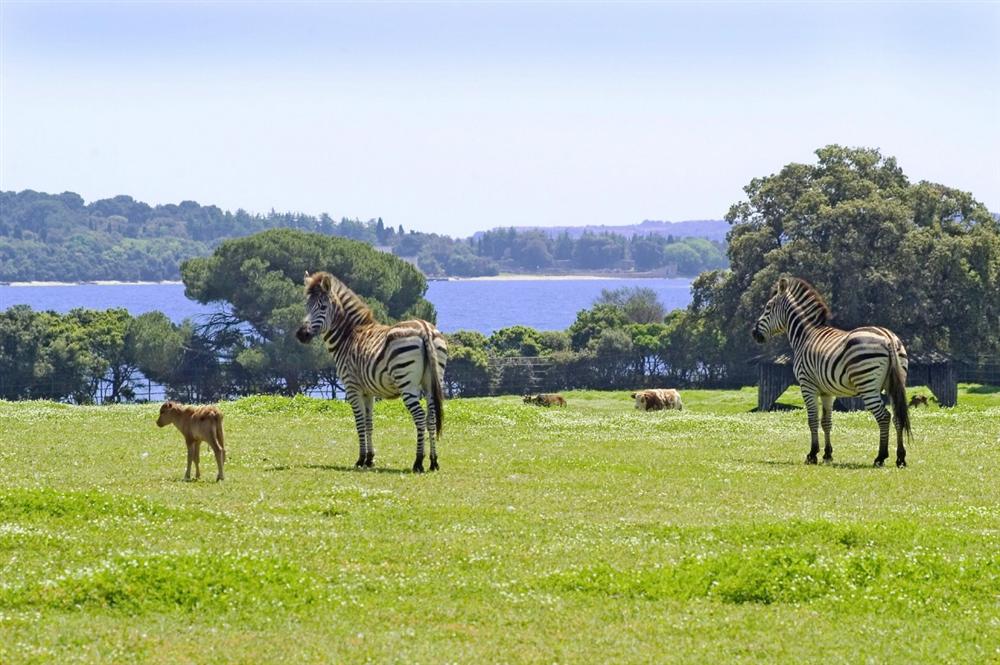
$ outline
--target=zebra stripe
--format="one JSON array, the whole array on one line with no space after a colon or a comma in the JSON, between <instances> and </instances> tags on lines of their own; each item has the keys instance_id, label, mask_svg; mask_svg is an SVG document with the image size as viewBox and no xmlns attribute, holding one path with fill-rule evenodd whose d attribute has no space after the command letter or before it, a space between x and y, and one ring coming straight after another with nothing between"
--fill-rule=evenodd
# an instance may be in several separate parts
<instances>
[{"instance_id":1,"label":"zebra stripe","mask_svg":"<svg viewBox=\"0 0 1000 665\"><path fill-rule=\"evenodd\" d=\"M443 396L442 379L447 363L447 345L442 333L426 321L418 319L400 322L390 326L377 323L370 309L356 293L330 274L321 272L305 278L307 317L296 334L300 341L307 343L320 334L335 363L338 375L344 383L347 397L353 412L359 440L359 457L355 466L372 467L375 453L372 441L372 412L375 397L388 399L401 397L417 428L417 448L413 471L423 472L425 430L430 446L430 470L438 470L436 443L443 429ZM421 403L421 396L426 398L426 411Z\"/></svg>"},{"instance_id":2,"label":"zebra stripe","mask_svg":"<svg viewBox=\"0 0 1000 665\"><path fill-rule=\"evenodd\" d=\"M873 464L881 467L888 456L889 427L892 417L883 404L881 394L884 389L892 403L897 439L897 467L906 466L903 431L911 434L905 390L908 363L905 348L896 335L886 328L869 326L846 331L827 325L832 313L818 292L807 281L797 278L781 277L752 330L755 340L762 343L774 335L786 333L793 351L793 372L800 385L807 412L811 436L811 447L805 463L816 464L819 446L817 426L822 426L825 440L824 461L832 462L832 446L830 440L832 403L836 396L861 396L867 410L873 414L880 428L879 452ZM822 420L817 419L817 397L822 404Z\"/></svg>"}]
</instances>

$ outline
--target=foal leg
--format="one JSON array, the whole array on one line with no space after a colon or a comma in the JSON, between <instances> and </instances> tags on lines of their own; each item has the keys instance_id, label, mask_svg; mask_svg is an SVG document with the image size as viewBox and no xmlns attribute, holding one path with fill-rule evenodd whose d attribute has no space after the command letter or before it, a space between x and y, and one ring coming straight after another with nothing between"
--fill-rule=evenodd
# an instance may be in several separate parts
<instances>
[{"instance_id":1,"label":"foal leg","mask_svg":"<svg viewBox=\"0 0 1000 665\"><path fill-rule=\"evenodd\" d=\"M186 438L187 458L187 463L186 472L184 478L185 481L191 481L191 469L194 462L194 442L191 438Z\"/></svg>"},{"instance_id":2,"label":"foal leg","mask_svg":"<svg viewBox=\"0 0 1000 665\"><path fill-rule=\"evenodd\" d=\"M363 400L365 408L365 434L367 449L365 464L366 467L372 467L375 454L372 437L373 425L373 416L374 396L370 395L364 395Z\"/></svg>"},{"instance_id":3,"label":"foal leg","mask_svg":"<svg viewBox=\"0 0 1000 665\"><path fill-rule=\"evenodd\" d=\"M404 393L402 398L406 407L409 411L416 427L417 431L417 448L415 461L413 467L414 473L423 473L424 469L423 465L424 453L424 431L426 428L426 414L420 402L419 394L408 393Z\"/></svg>"},{"instance_id":4,"label":"foal leg","mask_svg":"<svg viewBox=\"0 0 1000 665\"><path fill-rule=\"evenodd\" d=\"M818 460L817 458L819 450L817 406L816 399L816 393L809 387L802 385L802 396L807 412L808 421L811 437L811 447L805 462L807 464L817 464Z\"/></svg>"},{"instance_id":5,"label":"foal leg","mask_svg":"<svg viewBox=\"0 0 1000 665\"><path fill-rule=\"evenodd\" d=\"M193 454L195 469L195 478L200 480L200 453L201 443L202 443L200 439L195 439L193 443Z\"/></svg>"},{"instance_id":6,"label":"foal leg","mask_svg":"<svg viewBox=\"0 0 1000 665\"><path fill-rule=\"evenodd\" d=\"M217 481L221 481L224 480L224 472L223 470L225 453L223 448L222 448L217 440L213 436L208 442L213 451L217 465Z\"/></svg>"},{"instance_id":7,"label":"foal leg","mask_svg":"<svg viewBox=\"0 0 1000 665\"><path fill-rule=\"evenodd\" d=\"M364 467L367 459L366 424L366 418L364 404L364 399L360 392L355 388L351 387L347 387L346 392L346 398L352 409L359 441L359 456L355 466L358 467Z\"/></svg>"},{"instance_id":8,"label":"foal leg","mask_svg":"<svg viewBox=\"0 0 1000 665\"><path fill-rule=\"evenodd\" d=\"M878 454L874 461L874 467L882 467L888 456L888 449L889 427L891 419L891 415L883 404L880 392L876 392L872 393L866 393L863 397L864 403L867 410L872 413L879 425L880 434Z\"/></svg>"},{"instance_id":9,"label":"foal leg","mask_svg":"<svg viewBox=\"0 0 1000 665\"><path fill-rule=\"evenodd\" d=\"M832 418L832 407L834 399L833 396L825 395L821 395L822 411L821 425L824 433L825 444L823 461L829 463L833 460L832 452L833 450L831 442Z\"/></svg>"}]
</instances>

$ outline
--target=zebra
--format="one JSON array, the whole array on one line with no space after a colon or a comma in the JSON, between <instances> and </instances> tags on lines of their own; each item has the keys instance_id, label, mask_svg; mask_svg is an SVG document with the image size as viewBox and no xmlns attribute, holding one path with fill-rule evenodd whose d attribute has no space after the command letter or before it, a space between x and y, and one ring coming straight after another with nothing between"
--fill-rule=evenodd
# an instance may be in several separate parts
<instances>
[{"instance_id":1,"label":"zebra","mask_svg":"<svg viewBox=\"0 0 1000 665\"><path fill-rule=\"evenodd\" d=\"M752 336L759 343L786 331L793 353L793 372L801 387L811 433L811 447L806 459L806 464L816 464L819 449L817 427L817 396L822 404L822 425L825 441L824 462L832 462L832 448L830 440L832 403L836 396L861 396L867 410L873 414L880 428L879 450L873 466L881 467L888 456L889 423L894 415L897 444L897 467L906 467L903 433L911 434L905 388L908 363L905 347L894 333L883 327L862 327L846 331L827 325L832 313L821 296L806 280L790 277L780 277L762 313L752 328ZM892 404L893 415L889 413L882 401L882 389L886 392Z\"/></svg>"},{"instance_id":2,"label":"zebra","mask_svg":"<svg viewBox=\"0 0 1000 665\"><path fill-rule=\"evenodd\" d=\"M426 429L430 445L430 471L439 470L435 440L441 436L443 424L443 398L442 379L447 361L447 345L442 332L426 321L418 319L400 322L390 326L377 323L371 310L357 294L330 273L320 272L311 275L306 271L305 282L307 316L295 335L300 342L307 343L321 334L334 360L338 374L345 386L347 400L351 405L359 440L357 467L372 467L375 453L372 441L372 417L374 398L402 398L417 428L417 448L413 471L420 474L424 471L424 433ZM427 407L426 412L420 402L421 394L426 395Z\"/></svg>"}]
</instances>

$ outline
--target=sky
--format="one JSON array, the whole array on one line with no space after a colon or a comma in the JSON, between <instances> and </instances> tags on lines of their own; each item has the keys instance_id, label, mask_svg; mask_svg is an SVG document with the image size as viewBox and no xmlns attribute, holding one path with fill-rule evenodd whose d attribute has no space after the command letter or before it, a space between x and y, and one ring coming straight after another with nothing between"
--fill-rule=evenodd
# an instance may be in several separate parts
<instances>
[{"instance_id":1,"label":"sky","mask_svg":"<svg viewBox=\"0 0 1000 665\"><path fill-rule=\"evenodd\" d=\"M895 157L911 181L930 180L969 191L994 211L1000 211L1000 3L824 3L330 3L162 2L46 3L1 1L0 6L0 190L76 191L88 201L123 194L154 204L192 200L229 209L293 211L365 219L456 236L507 225L630 224L645 220L720 219L753 177L769 175L789 162L810 162L816 149L830 143L878 148Z\"/></svg>"}]
</instances>

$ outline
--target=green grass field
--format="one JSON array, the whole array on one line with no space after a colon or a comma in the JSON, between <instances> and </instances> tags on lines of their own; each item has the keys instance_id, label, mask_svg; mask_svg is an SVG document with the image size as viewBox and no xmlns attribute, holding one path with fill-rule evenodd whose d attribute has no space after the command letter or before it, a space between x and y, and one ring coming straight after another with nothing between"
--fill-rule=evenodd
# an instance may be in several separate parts
<instances>
[{"instance_id":1,"label":"green grass field","mask_svg":"<svg viewBox=\"0 0 1000 665\"><path fill-rule=\"evenodd\" d=\"M686 391L684 412L637 413L625 393L567 393L567 409L527 407L517 397L449 401L439 474L412 475L413 429L399 401L378 403L375 417L376 471L353 470L357 449L347 405L306 399L252 398L222 405L227 417L227 481L183 482L185 448L176 430L155 428L156 406L75 407L46 403L0 403L0 663L47 662L258 663L348 662L463 663L508 662L885 662L1000 662L1000 391L963 385L959 408L916 410L907 470L870 468L877 449L877 426L867 413L834 414L834 465L805 466L808 436L803 410L752 415L755 391ZM202 453L203 478L215 478L208 447Z\"/></svg>"}]
</instances>

